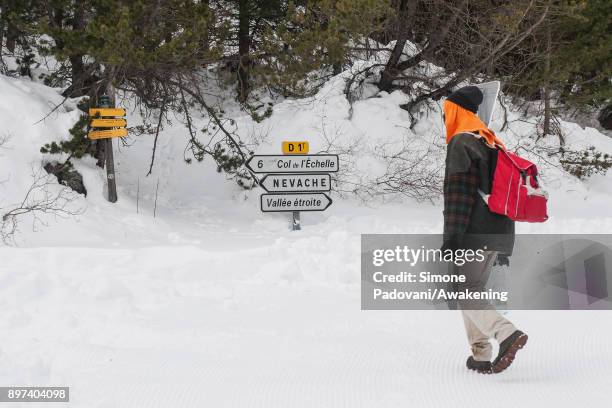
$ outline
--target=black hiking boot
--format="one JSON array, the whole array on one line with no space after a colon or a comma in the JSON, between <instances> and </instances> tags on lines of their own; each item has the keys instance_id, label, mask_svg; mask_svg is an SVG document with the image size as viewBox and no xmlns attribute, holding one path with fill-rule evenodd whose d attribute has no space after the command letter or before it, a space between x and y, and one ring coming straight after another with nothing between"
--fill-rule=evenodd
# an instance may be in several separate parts
<instances>
[{"instance_id":1,"label":"black hiking boot","mask_svg":"<svg viewBox=\"0 0 612 408\"><path fill-rule=\"evenodd\" d=\"M471 355L467 360L466 365L468 369L473 370L479 373L484 374L490 374L493 372L492 367L492 365L490 361L481 361L475 360Z\"/></svg>"},{"instance_id":2,"label":"black hiking boot","mask_svg":"<svg viewBox=\"0 0 612 408\"><path fill-rule=\"evenodd\" d=\"M500 343L498 357L492 362L492 368L494 373L498 373L503 371L511 365L515 358L517 352L524 347L528 339L528 336L520 330L517 330Z\"/></svg>"}]
</instances>

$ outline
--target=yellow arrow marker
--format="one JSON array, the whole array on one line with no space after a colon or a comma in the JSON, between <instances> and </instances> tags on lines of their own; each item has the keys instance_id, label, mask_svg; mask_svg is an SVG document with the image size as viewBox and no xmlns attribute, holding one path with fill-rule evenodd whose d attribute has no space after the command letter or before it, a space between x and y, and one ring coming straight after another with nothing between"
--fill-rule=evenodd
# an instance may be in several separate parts
<instances>
[{"instance_id":1,"label":"yellow arrow marker","mask_svg":"<svg viewBox=\"0 0 612 408\"><path fill-rule=\"evenodd\" d=\"M125 109L121 108L90 108L89 111L89 115L93 117L98 116L106 117L108 116L112 117L119 116L123 116L127 115Z\"/></svg>"},{"instance_id":2,"label":"yellow arrow marker","mask_svg":"<svg viewBox=\"0 0 612 408\"><path fill-rule=\"evenodd\" d=\"M119 129L100 130L94 131L90 131L88 134L89 139L100 139L118 137L123 137L127 136L128 132L126 128L117 128Z\"/></svg>"},{"instance_id":3,"label":"yellow arrow marker","mask_svg":"<svg viewBox=\"0 0 612 408\"><path fill-rule=\"evenodd\" d=\"M283 141L282 144L282 148L283 154L308 154L309 150L309 142L305 141Z\"/></svg>"},{"instance_id":4,"label":"yellow arrow marker","mask_svg":"<svg viewBox=\"0 0 612 408\"><path fill-rule=\"evenodd\" d=\"M101 128L110 127L126 127L128 122L124 119L92 119L90 125L92 127L103 127Z\"/></svg>"}]
</instances>

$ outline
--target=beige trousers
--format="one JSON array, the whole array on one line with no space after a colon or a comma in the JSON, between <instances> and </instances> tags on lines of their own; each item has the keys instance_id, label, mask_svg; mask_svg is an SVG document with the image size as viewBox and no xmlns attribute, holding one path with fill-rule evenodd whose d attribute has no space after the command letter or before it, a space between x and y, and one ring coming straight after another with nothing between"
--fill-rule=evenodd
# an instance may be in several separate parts
<instances>
[{"instance_id":1,"label":"beige trousers","mask_svg":"<svg viewBox=\"0 0 612 408\"><path fill-rule=\"evenodd\" d=\"M498 313L492 305L485 299L471 300L459 301L458 305L461 310L468 339L474 359L480 361L490 361L492 356L492 347L489 340L494 337L499 343L512 334L517 329L511 322ZM485 260L481 262L475 262L467 263L460 267L455 267L455 273L465 275L467 282L456 285L459 291L470 291L479 292L484 291L494 263L497 257L497 251L485 252Z\"/></svg>"}]
</instances>

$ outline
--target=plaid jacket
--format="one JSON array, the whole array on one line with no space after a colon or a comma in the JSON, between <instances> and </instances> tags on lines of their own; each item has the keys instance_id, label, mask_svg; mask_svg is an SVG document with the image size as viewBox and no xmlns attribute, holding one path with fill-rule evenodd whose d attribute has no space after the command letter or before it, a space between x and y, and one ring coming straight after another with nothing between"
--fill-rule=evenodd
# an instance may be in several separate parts
<instances>
[{"instance_id":1,"label":"plaid jacket","mask_svg":"<svg viewBox=\"0 0 612 408\"><path fill-rule=\"evenodd\" d=\"M444 184L444 239L443 248L457 249L462 248L476 249L485 247L489 250L511 255L513 250L514 242L514 222L503 215L492 213L484 201L480 197L478 191L479 187L485 194L490 192L492 176L497 156L497 151L489 147L479 139L470 134L458 134L448 143Z\"/></svg>"},{"instance_id":2,"label":"plaid jacket","mask_svg":"<svg viewBox=\"0 0 612 408\"><path fill-rule=\"evenodd\" d=\"M467 172L456 173L445 176L443 189L444 193L444 246L455 250L461 242L470 222L470 217L475 200L478 198L478 190L480 179L478 169L476 165L472 163Z\"/></svg>"}]
</instances>

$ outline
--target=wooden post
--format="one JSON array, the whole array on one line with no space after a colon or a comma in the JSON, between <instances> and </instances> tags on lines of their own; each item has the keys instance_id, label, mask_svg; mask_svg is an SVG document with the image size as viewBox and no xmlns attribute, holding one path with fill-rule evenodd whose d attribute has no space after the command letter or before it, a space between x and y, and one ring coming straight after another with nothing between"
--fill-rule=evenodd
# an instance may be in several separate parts
<instances>
[{"instance_id":1,"label":"wooden post","mask_svg":"<svg viewBox=\"0 0 612 408\"><path fill-rule=\"evenodd\" d=\"M106 162L108 195L108 201L112 203L116 202L118 198L117 196L116 181L114 165L114 159L112 142L112 138L108 138L104 140L105 146L104 146ZM107 87L106 95L103 95L100 99L100 107L112 108L115 107L115 91L113 86L110 82Z\"/></svg>"},{"instance_id":2,"label":"wooden post","mask_svg":"<svg viewBox=\"0 0 612 408\"><path fill-rule=\"evenodd\" d=\"M116 202L118 198L117 195L116 182L114 166L114 158L113 153L112 138L106 138L106 165L107 173L108 195L108 201L114 203Z\"/></svg>"}]
</instances>

